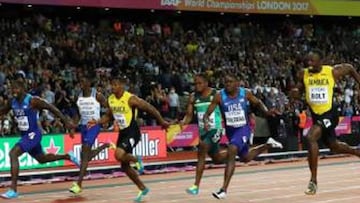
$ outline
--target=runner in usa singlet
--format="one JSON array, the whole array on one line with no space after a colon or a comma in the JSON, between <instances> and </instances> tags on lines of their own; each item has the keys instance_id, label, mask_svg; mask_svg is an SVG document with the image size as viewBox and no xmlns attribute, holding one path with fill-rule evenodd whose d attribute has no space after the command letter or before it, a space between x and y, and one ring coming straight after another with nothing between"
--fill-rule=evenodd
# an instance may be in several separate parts
<instances>
[{"instance_id":1,"label":"runner in usa singlet","mask_svg":"<svg viewBox=\"0 0 360 203\"><path fill-rule=\"evenodd\" d=\"M221 90L221 96L222 100L221 107L222 108L225 120L226 127L227 129L232 128L238 128L246 126L248 123L248 102L246 98L246 92L244 88L240 88L239 90L239 94L234 98L230 98L227 94L225 90Z\"/></svg>"}]
</instances>

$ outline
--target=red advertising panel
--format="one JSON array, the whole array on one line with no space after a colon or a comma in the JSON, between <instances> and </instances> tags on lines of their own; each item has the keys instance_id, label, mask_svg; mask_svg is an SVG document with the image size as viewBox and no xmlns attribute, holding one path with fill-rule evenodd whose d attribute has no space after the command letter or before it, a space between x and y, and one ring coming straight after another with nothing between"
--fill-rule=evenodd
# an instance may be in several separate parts
<instances>
[{"instance_id":1,"label":"red advertising panel","mask_svg":"<svg viewBox=\"0 0 360 203\"><path fill-rule=\"evenodd\" d=\"M335 130L336 131L336 135L338 136L342 135L346 135L351 134L352 130L351 125L351 117L339 117L339 123ZM306 136L312 125L312 119L310 118L308 118L304 128L303 135Z\"/></svg>"},{"instance_id":2,"label":"red advertising panel","mask_svg":"<svg viewBox=\"0 0 360 203\"><path fill-rule=\"evenodd\" d=\"M134 149L132 154L142 156L145 160L154 159L159 159L167 157L166 149L165 130L141 130L142 135L140 141ZM114 150L109 149L105 149L98 154L90 163L90 165L95 164L104 164L115 163L117 162L114 156ZM73 150L76 157L80 157L81 147L81 134L76 134L74 139L72 139L67 135L65 135L65 151ZM100 133L93 146L95 148L111 141L111 142L116 143L118 137L118 133L114 132L104 132ZM70 162L66 161L65 165L74 165Z\"/></svg>"},{"instance_id":3,"label":"red advertising panel","mask_svg":"<svg viewBox=\"0 0 360 203\"><path fill-rule=\"evenodd\" d=\"M81 135L77 133L74 139L72 139L67 135L65 135L65 151L67 152L71 150L73 151L76 157L82 157L80 156L81 148ZM102 151L95 157L93 159L90 164L100 164L112 162L116 162L114 155L114 150L106 149ZM100 133L93 146L93 148L97 148L97 147L102 145L107 142L111 141L116 143L117 137L117 133L111 132L103 132L105 133ZM73 165L72 162L66 161L65 164L66 166L71 165Z\"/></svg>"}]
</instances>

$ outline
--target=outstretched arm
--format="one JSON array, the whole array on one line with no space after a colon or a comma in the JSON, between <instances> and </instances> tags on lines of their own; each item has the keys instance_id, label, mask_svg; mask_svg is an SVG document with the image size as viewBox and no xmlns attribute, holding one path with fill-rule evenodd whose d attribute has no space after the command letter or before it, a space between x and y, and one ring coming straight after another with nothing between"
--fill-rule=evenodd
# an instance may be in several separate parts
<instances>
[{"instance_id":1,"label":"outstretched arm","mask_svg":"<svg viewBox=\"0 0 360 203\"><path fill-rule=\"evenodd\" d=\"M340 79L344 76L349 75L353 77L359 85L360 83L360 76L357 72L353 66L353 65L346 63L341 63L343 64L338 64L334 66L333 73L334 76L336 80Z\"/></svg>"},{"instance_id":2,"label":"outstretched arm","mask_svg":"<svg viewBox=\"0 0 360 203\"><path fill-rule=\"evenodd\" d=\"M49 103L45 100L41 98L37 97L33 97L31 100L31 106L36 109L41 110L46 109L48 110L56 116L60 118L62 122L66 125L67 128L72 129L77 127L73 124L73 120L67 117L57 108L53 105Z\"/></svg>"},{"instance_id":3,"label":"outstretched arm","mask_svg":"<svg viewBox=\"0 0 360 203\"><path fill-rule=\"evenodd\" d=\"M169 127L169 123L163 118L158 110L150 104L144 100L136 96L131 96L129 103L130 106L133 107L140 109L150 114L154 117L155 117L159 124L165 128Z\"/></svg>"},{"instance_id":4,"label":"outstretched arm","mask_svg":"<svg viewBox=\"0 0 360 203\"><path fill-rule=\"evenodd\" d=\"M214 97L205 114L204 115L203 119L205 124L208 123L209 119L209 117L213 112L215 110L216 106L220 104L221 100L221 97L219 93L217 93Z\"/></svg>"},{"instance_id":5,"label":"outstretched arm","mask_svg":"<svg viewBox=\"0 0 360 203\"><path fill-rule=\"evenodd\" d=\"M293 87L290 91L289 97L290 95L290 100L300 100L303 92L304 90L304 82L303 84L304 71L302 70L297 73L297 82L294 88Z\"/></svg>"},{"instance_id":6,"label":"outstretched arm","mask_svg":"<svg viewBox=\"0 0 360 203\"><path fill-rule=\"evenodd\" d=\"M186 113L182 121L181 120L181 125L185 125L189 124L192 120L194 112L194 96L193 94L191 95L190 96L188 100L187 106Z\"/></svg>"},{"instance_id":7,"label":"outstretched arm","mask_svg":"<svg viewBox=\"0 0 360 203\"><path fill-rule=\"evenodd\" d=\"M247 99L251 104L253 106L259 109L267 116L274 116L275 114L279 114L279 112L275 110L269 111L268 109L262 101L253 95L250 91L246 91L246 95Z\"/></svg>"},{"instance_id":8,"label":"outstretched arm","mask_svg":"<svg viewBox=\"0 0 360 203\"><path fill-rule=\"evenodd\" d=\"M106 107L107 109L108 106L107 101L104 95L99 92L97 92L96 98L99 103L100 103L102 107Z\"/></svg>"},{"instance_id":9,"label":"outstretched arm","mask_svg":"<svg viewBox=\"0 0 360 203\"><path fill-rule=\"evenodd\" d=\"M110 122L113 116L111 108L109 106L107 101L105 100L106 101L101 104L105 107L106 107L106 112L97 122L97 124L103 125Z\"/></svg>"}]
</instances>

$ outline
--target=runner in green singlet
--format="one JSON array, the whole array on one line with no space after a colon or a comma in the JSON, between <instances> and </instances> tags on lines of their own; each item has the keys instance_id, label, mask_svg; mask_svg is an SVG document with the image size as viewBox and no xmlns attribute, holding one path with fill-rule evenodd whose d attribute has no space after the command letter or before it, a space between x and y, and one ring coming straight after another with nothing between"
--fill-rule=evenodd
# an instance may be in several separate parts
<instances>
[{"instance_id":1,"label":"runner in green singlet","mask_svg":"<svg viewBox=\"0 0 360 203\"><path fill-rule=\"evenodd\" d=\"M191 123L194 113L197 117L200 137L198 153L198 161L196 169L196 173L195 182L193 186L189 187L186 191L188 194L197 195L199 192L199 186L204 169L205 165L206 157L206 153L210 156L215 163L219 163L224 162L227 156L225 151L220 152L219 147L219 141L220 141L223 129L222 128L222 116L219 107L216 107L215 111L211 115L209 119L209 124L207 132L204 127L203 117L214 96L217 92L216 90L208 86L208 81L205 75L201 74L195 75L195 92L190 96L187 107L186 115L180 123L181 126Z\"/></svg>"}]
</instances>

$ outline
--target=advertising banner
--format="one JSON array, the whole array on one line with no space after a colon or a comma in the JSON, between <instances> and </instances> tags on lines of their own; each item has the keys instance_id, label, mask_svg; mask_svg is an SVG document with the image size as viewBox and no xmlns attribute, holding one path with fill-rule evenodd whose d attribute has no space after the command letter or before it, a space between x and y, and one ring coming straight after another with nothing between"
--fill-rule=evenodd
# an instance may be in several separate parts
<instances>
[{"instance_id":1,"label":"advertising banner","mask_svg":"<svg viewBox=\"0 0 360 203\"><path fill-rule=\"evenodd\" d=\"M219 12L249 13L263 13L286 14L311 14L316 13L316 8L312 5L310 0L297 0L293 1L279 0L246 0L248 1L240 0L184 0L178 1L177 8L180 10L206 11Z\"/></svg>"},{"instance_id":2,"label":"advertising banner","mask_svg":"<svg viewBox=\"0 0 360 203\"><path fill-rule=\"evenodd\" d=\"M339 123L335 130L336 131L336 135L338 136L342 135L351 134L352 130L351 126L351 122L352 118L350 117L339 117ZM303 132L303 136L306 136L312 125L312 120L311 118L307 118L307 123L306 121L305 127Z\"/></svg>"},{"instance_id":3,"label":"advertising banner","mask_svg":"<svg viewBox=\"0 0 360 203\"><path fill-rule=\"evenodd\" d=\"M194 124L189 124L191 125L185 125L181 130L179 125L174 125L170 127L167 131L167 145L170 147L185 147L194 146L198 145L199 141L199 135L198 126Z\"/></svg>"},{"instance_id":4,"label":"advertising banner","mask_svg":"<svg viewBox=\"0 0 360 203\"><path fill-rule=\"evenodd\" d=\"M74 139L70 138L68 134L64 136L65 140L65 151L73 151L76 157L82 157L80 156L81 150L81 135L77 132ZM107 148L107 149L101 151L98 155L94 157L90 163L90 165L93 164L102 164L108 162L116 162L114 155L114 151ZM99 134L92 148L94 149L110 141L116 143L117 138L118 134L114 132L104 132ZM65 165L68 166L73 165L73 163L69 161L65 161Z\"/></svg>"},{"instance_id":5,"label":"advertising banner","mask_svg":"<svg viewBox=\"0 0 360 203\"><path fill-rule=\"evenodd\" d=\"M133 154L142 156L144 160L153 159L165 158L167 156L166 149L165 130L155 130L149 129L145 130L141 129L141 139L133 151ZM114 156L114 150L106 148L106 149L102 151L96 156L93 159L90 163L90 165L99 164L113 163L117 162ZM68 151L73 150L76 157L80 157L81 149L81 134L75 134L75 138L71 139L67 134L65 137L65 150ZM93 146L93 149L97 148L105 143L112 142L116 144L118 137L119 136L117 132L103 132L98 135ZM73 165L71 162L67 161L65 163L66 166Z\"/></svg>"},{"instance_id":6,"label":"advertising banner","mask_svg":"<svg viewBox=\"0 0 360 203\"><path fill-rule=\"evenodd\" d=\"M11 137L7 138L0 138L0 171L10 171L10 158L8 154L14 145L19 141L20 137ZM64 139L63 135L47 135L43 137L41 142L43 149L44 153L49 153L60 154L64 153ZM59 161L51 162L44 164L39 163L27 153L24 153L19 159L20 169L48 168L51 167L64 166L64 161Z\"/></svg>"},{"instance_id":7,"label":"advertising banner","mask_svg":"<svg viewBox=\"0 0 360 203\"><path fill-rule=\"evenodd\" d=\"M33 4L48 5L73 6L101 7L118 8L141 9L152 9L173 10L196 11L222 12L245 13L287 14L316 15L352 16L360 16L360 0L1 0L0 2L11 3Z\"/></svg>"},{"instance_id":8,"label":"advertising banner","mask_svg":"<svg viewBox=\"0 0 360 203\"><path fill-rule=\"evenodd\" d=\"M339 123L335 130L337 136L342 135L346 135L351 134L352 130L351 125L351 117L339 117Z\"/></svg>"},{"instance_id":9,"label":"advertising banner","mask_svg":"<svg viewBox=\"0 0 360 203\"><path fill-rule=\"evenodd\" d=\"M141 130L141 139L133 151L133 154L142 156L144 160L167 158L165 131L157 129L155 130ZM75 134L75 138L73 139L67 134L65 135L59 134L57 135L43 135L41 143L42 143L44 153L63 154L71 150L74 152L75 156L80 158L81 148L81 134ZM63 160L41 164L39 163L27 153L24 153L19 159L20 169L26 169L45 168L63 166L74 166L72 162ZM8 154L14 145L19 141L20 137L11 137L7 138L0 138L0 171L10 171L10 158ZM114 156L114 150L106 149L93 158L89 165L104 164L112 164L117 163ZM92 148L96 148L110 141L116 143L118 136L118 132L104 132L100 133Z\"/></svg>"},{"instance_id":10,"label":"advertising banner","mask_svg":"<svg viewBox=\"0 0 360 203\"><path fill-rule=\"evenodd\" d=\"M353 116L352 119L352 121L359 122L360 122L360 116Z\"/></svg>"}]
</instances>

